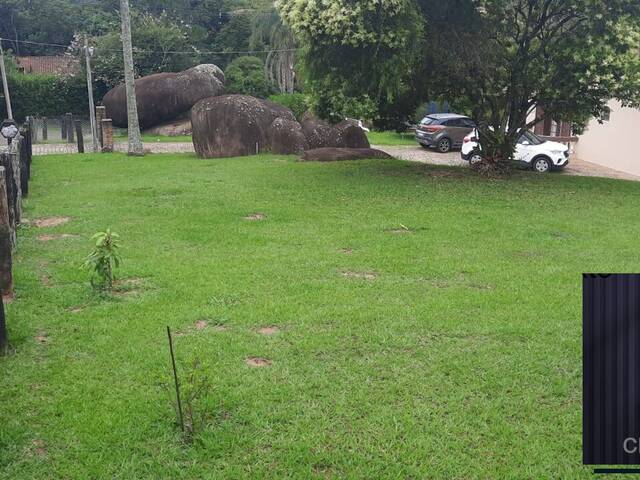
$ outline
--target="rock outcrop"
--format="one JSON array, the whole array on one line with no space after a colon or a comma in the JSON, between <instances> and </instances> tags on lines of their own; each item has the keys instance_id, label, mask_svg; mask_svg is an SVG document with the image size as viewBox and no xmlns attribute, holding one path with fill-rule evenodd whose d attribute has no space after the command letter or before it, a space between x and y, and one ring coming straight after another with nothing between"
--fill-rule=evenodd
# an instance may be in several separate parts
<instances>
[{"instance_id":1,"label":"rock outcrop","mask_svg":"<svg viewBox=\"0 0 640 480\"><path fill-rule=\"evenodd\" d=\"M146 129L174 119L187 112L201 99L220 95L224 93L224 73L215 64L203 64L179 73L159 73L137 79L135 83L140 127ZM126 92L124 84L109 91L103 99L107 117L113 119L113 125L117 127L127 127L127 115Z\"/></svg>"},{"instance_id":2,"label":"rock outcrop","mask_svg":"<svg viewBox=\"0 0 640 480\"><path fill-rule=\"evenodd\" d=\"M299 154L307 150L330 147L340 149L348 148L365 149L371 147L363 130L349 121L334 126L330 126L309 115L305 115L301 124L297 122L291 110L269 101L243 95L224 95L200 100L191 110L192 137L196 153L202 158L215 158L250 155L266 152L280 154Z\"/></svg>"},{"instance_id":3,"label":"rock outcrop","mask_svg":"<svg viewBox=\"0 0 640 480\"><path fill-rule=\"evenodd\" d=\"M191 113L191 119L193 130L193 142L197 155L204 158L214 158L251 155L271 151L271 126L277 118L295 123L295 117L289 109L269 101L243 95L223 95L202 100L193 107Z\"/></svg>"}]
</instances>

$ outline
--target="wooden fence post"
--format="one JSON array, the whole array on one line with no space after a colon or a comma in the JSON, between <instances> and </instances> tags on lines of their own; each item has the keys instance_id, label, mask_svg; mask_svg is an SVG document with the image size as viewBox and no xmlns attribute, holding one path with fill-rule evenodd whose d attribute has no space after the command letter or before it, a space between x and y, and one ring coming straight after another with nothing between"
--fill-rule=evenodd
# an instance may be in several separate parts
<instances>
[{"instance_id":1,"label":"wooden fence post","mask_svg":"<svg viewBox=\"0 0 640 480\"><path fill-rule=\"evenodd\" d=\"M63 117L60 117L61 138L61 140L65 140L67 139L66 116L61 116Z\"/></svg>"},{"instance_id":2,"label":"wooden fence post","mask_svg":"<svg viewBox=\"0 0 640 480\"><path fill-rule=\"evenodd\" d=\"M4 306L4 302L2 298L0 298L0 355L6 355L8 348L8 340L7 336L5 315Z\"/></svg>"},{"instance_id":3,"label":"wooden fence post","mask_svg":"<svg viewBox=\"0 0 640 480\"><path fill-rule=\"evenodd\" d=\"M5 177L6 195L7 199L10 235L11 239L11 245L15 247L16 241L16 213L15 209L16 195L16 190L14 182L13 165L12 159L13 155L9 153L0 153L0 166L4 167Z\"/></svg>"},{"instance_id":4,"label":"wooden fence post","mask_svg":"<svg viewBox=\"0 0 640 480\"><path fill-rule=\"evenodd\" d=\"M0 295L11 295L13 292L12 267L12 234L9 216L9 206L7 192L6 172L4 167L0 167Z\"/></svg>"},{"instance_id":5,"label":"wooden fence post","mask_svg":"<svg viewBox=\"0 0 640 480\"><path fill-rule=\"evenodd\" d=\"M66 115L67 131L67 138L68 142L66 142L71 144L75 142L74 137L74 127L73 116L71 113L67 113Z\"/></svg>"},{"instance_id":6,"label":"wooden fence post","mask_svg":"<svg viewBox=\"0 0 640 480\"><path fill-rule=\"evenodd\" d=\"M42 139L43 141L47 141L48 139L48 122L47 117L42 117Z\"/></svg>"},{"instance_id":7,"label":"wooden fence post","mask_svg":"<svg viewBox=\"0 0 640 480\"><path fill-rule=\"evenodd\" d=\"M19 151L20 183L21 187L22 197L26 197L28 194L28 186L30 174L30 167L32 147L29 140L30 138L30 128L28 123L25 123L22 127L20 131L22 138Z\"/></svg>"},{"instance_id":8,"label":"wooden fence post","mask_svg":"<svg viewBox=\"0 0 640 480\"><path fill-rule=\"evenodd\" d=\"M102 119L102 135L103 139L102 144L103 144L102 151L104 153L109 153L114 151L113 132L112 119Z\"/></svg>"},{"instance_id":9,"label":"wooden fence post","mask_svg":"<svg viewBox=\"0 0 640 480\"><path fill-rule=\"evenodd\" d=\"M85 153L84 144L84 139L82 129L82 124L80 120L75 120L75 128L76 132L77 142L78 153Z\"/></svg>"}]
</instances>

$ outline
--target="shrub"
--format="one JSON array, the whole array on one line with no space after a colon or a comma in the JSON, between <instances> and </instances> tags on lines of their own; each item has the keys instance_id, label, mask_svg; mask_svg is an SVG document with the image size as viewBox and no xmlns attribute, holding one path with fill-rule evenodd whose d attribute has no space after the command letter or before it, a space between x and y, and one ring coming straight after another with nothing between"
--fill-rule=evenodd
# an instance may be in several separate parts
<instances>
[{"instance_id":1,"label":"shrub","mask_svg":"<svg viewBox=\"0 0 640 480\"><path fill-rule=\"evenodd\" d=\"M306 96L301 93L295 93L293 94L278 94L269 96L269 100L290 109L295 115L296 119L300 120L303 114L310 109L310 104Z\"/></svg>"},{"instance_id":2,"label":"shrub","mask_svg":"<svg viewBox=\"0 0 640 480\"><path fill-rule=\"evenodd\" d=\"M88 100L86 80L78 76L64 76L15 73L8 76L8 82L11 95L12 107L15 119L23 122L26 116L42 116L53 117L68 113L83 115L88 115ZM0 102L0 117L6 118L6 110L4 102Z\"/></svg>"},{"instance_id":3,"label":"shrub","mask_svg":"<svg viewBox=\"0 0 640 480\"><path fill-rule=\"evenodd\" d=\"M104 232L100 232L91 237L96 241L93 252L88 256L83 265L85 269L92 271L91 283L94 288L101 290L111 290L115 279L115 270L120 266L120 258L118 253L119 245L118 239L119 235L108 229Z\"/></svg>"},{"instance_id":4,"label":"shrub","mask_svg":"<svg viewBox=\"0 0 640 480\"><path fill-rule=\"evenodd\" d=\"M263 61L259 58L251 56L246 56L235 59L225 70L226 82L226 89L228 93L232 93L248 95L261 98L266 98L274 91L274 87L267 80Z\"/></svg>"}]
</instances>

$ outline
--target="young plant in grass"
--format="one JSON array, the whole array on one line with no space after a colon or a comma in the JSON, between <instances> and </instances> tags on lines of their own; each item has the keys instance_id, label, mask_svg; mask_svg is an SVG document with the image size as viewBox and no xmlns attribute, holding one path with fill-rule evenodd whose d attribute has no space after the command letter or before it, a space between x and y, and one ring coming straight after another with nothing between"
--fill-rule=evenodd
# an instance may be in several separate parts
<instances>
[{"instance_id":1,"label":"young plant in grass","mask_svg":"<svg viewBox=\"0 0 640 480\"><path fill-rule=\"evenodd\" d=\"M115 270L119 267L121 259L118 253L119 245L119 235L109 229L104 232L98 232L92 238L95 242L94 250L86 259L83 265L84 268L92 272L91 279L91 284L96 290L105 291L111 291L113 287L115 279Z\"/></svg>"}]
</instances>

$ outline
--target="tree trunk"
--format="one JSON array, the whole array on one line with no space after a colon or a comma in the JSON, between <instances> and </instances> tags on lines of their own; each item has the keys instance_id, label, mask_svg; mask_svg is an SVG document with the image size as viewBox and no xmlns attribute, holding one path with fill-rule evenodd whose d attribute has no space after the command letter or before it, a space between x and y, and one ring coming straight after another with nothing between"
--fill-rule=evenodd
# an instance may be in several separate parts
<instances>
[{"instance_id":1,"label":"tree trunk","mask_svg":"<svg viewBox=\"0 0 640 480\"><path fill-rule=\"evenodd\" d=\"M129 0L120 0L120 9L122 32L123 53L125 81L127 101L128 125L128 138L129 142L128 151L128 155L139 156L144 155L144 150L141 138L139 123L135 88L134 67L132 47Z\"/></svg>"}]
</instances>

